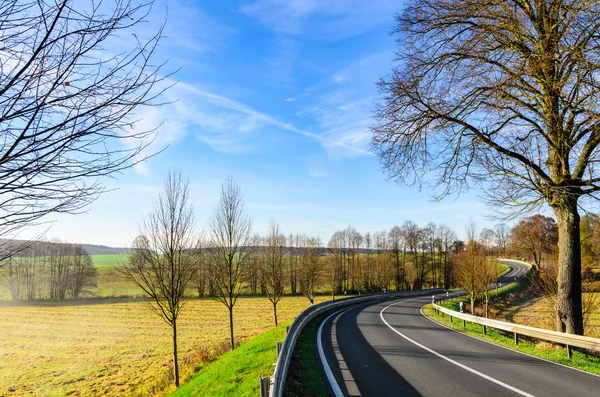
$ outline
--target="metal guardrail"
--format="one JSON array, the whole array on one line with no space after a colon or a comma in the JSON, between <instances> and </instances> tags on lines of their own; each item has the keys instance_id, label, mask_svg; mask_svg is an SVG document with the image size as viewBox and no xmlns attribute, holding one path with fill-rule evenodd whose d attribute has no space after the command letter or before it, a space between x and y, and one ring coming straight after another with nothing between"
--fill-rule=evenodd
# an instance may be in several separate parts
<instances>
[{"instance_id":1,"label":"metal guardrail","mask_svg":"<svg viewBox=\"0 0 600 397\"><path fill-rule=\"evenodd\" d=\"M600 339L589 337L564 333L511 323L480 317L458 312L438 305L434 303L431 305L439 312L447 314L452 318L453 317L481 325L484 327L483 332L486 333L486 327L488 327L513 333L515 339L515 343L518 343L519 335L531 337L536 339L543 340L566 346L569 359L571 356L571 347L577 347L594 351L600 351Z\"/></svg>"},{"instance_id":2,"label":"metal guardrail","mask_svg":"<svg viewBox=\"0 0 600 397\"><path fill-rule=\"evenodd\" d=\"M274 375L271 379L271 385L269 393L269 397L282 397L287 377L289 367L296 343L304 327L313 319L319 315L327 311L373 300L406 296L428 295L435 291L439 291L438 288L433 290L405 291L391 292L371 294L355 297L323 302L309 307L301 313L294 321L290 327L275 365L275 371Z\"/></svg>"}]
</instances>

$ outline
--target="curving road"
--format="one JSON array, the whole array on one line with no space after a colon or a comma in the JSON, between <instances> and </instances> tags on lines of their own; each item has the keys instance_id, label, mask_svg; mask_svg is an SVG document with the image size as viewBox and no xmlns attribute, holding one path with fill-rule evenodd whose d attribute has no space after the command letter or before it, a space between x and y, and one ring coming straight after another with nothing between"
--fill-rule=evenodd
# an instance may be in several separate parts
<instances>
[{"instance_id":1,"label":"curving road","mask_svg":"<svg viewBox=\"0 0 600 397\"><path fill-rule=\"evenodd\" d=\"M319 335L319 342L325 373L329 373L331 388L329 394L339 396L507 396L591 396L600 394L600 377L555 364L488 343L451 330L432 321L422 315L420 309L431 301L431 297L393 299L385 302L362 304L334 314L323 322ZM518 264L511 263L512 271L503 278L508 281L521 276L528 270Z\"/></svg>"}]
</instances>

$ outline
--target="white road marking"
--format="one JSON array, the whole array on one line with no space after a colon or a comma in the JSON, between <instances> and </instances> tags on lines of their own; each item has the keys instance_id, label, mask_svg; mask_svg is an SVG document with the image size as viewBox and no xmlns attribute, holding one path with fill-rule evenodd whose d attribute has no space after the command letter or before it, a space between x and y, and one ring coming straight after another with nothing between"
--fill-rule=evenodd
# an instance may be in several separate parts
<instances>
[{"instance_id":1,"label":"white road marking","mask_svg":"<svg viewBox=\"0 0 600 397\"><path fill-rule=\"evenodd\" d=\"M335 312L330 315L320 324L317 335L317 343L318 351L322 365L333 392L336 397L345 397L341 390L326 359L322 343L322 330L325 323L332 317L354 308L354 306L349 308L345 308Z\"/></svg>"},{"instance_id":2,"label":"white road marking","mask_svg":"<svg viewBox=\"0 0 600 397\"><path fill-rule=\"evenodd\" d=\"M408 302L405 300L398 302L389 305L380 311L380 317L387 327L408 341L440 358L445 360L455 365L483 378L499 385L517 393L523 396L530 397L535 397L535 396L505 383L492 377L482 373L441 354L415 341L394 328L386 321L383 315L384 311L390 307L400 303Z\"/></svg>"}]
</instances>

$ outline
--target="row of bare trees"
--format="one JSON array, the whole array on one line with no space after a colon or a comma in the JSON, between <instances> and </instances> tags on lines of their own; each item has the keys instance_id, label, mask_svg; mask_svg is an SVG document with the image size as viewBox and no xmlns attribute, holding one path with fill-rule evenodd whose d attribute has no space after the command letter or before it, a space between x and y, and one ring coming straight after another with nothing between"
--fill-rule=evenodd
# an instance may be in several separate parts
<instances>
[{"instance_id":1,"label":"row of bare trees","mask_svg":"<svg viewBox=\"0 0 600 397\"><path fill-rule=\"evenodd\" d=\"M78 298L85 287L95 287L97 283L97 272L87 251L82 246L57 242L37 242L22 250L18 254L14 254L3 260L3 267L2 274L8 284L12 300L19 300L54 299L63 300L67 298Z\"/></svg>"}]
</instances>

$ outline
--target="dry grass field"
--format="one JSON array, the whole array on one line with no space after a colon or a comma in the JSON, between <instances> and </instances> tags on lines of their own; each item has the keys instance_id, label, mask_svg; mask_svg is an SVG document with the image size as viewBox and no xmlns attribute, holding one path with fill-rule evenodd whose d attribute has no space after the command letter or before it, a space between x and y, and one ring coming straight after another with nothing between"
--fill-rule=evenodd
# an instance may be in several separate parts
<instances>
[{"instance_id":1,"label":"dry grass field","mask_svg":"<svg viewBox=\"0 0 600 397\"><path fill-rule=\"evenodd\" d=\"M551 303L546 299L539 299L530 300L523 302L514 307L507 313L503 316L509 321L525 325L553 330L555 329L554 314L554 310ZM585 330L586 336L596 337L600 338L600 307L598 306L591 316Z\"/></svg>"},{"instance_id":2,"label":"dry grass field","mask_svg":"<svg viewBox=\"0 0 600 397\"><path fill-rule=\"evenodd\" d=\"M161 388L167 385L171 369L170 328L142 302L91 303L84 301L52 304L47 302L33 305L18 305L6 304L0 307L2 322L0 344L0 396L67 396L83 396L106 395L111 396L150 395L167 391ZM227 343L228 321L226 308L218 302L208 299L188 301L181 315L179 323L179 347L184 380L194 367L214 350L219 350ZM253 337L273 327L272 308L267 298L240 298L234 310L235 336L241 340ZM288 322L309 304L304 297L284 297L278 307L280 323ZM328 298L318 296L317 302Z\"/></svg>"}]
</instances>

